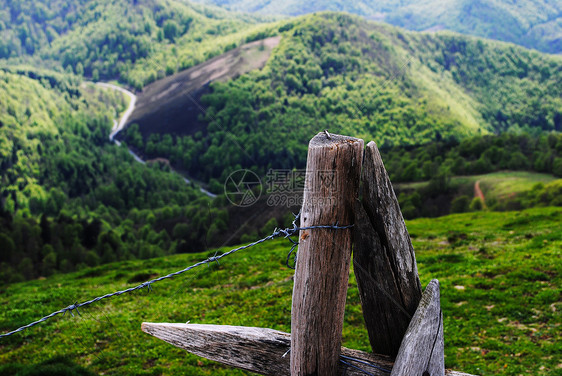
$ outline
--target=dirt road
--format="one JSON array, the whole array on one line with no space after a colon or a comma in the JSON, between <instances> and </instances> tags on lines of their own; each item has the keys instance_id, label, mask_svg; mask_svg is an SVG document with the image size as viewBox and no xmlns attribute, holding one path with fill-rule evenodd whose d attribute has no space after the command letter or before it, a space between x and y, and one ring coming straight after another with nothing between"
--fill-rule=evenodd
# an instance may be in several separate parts
<instances>
[{"instance_id":1,"label":"dirt road","mask_svg":"<svg viewBox=\"0 0 562 376\"><path fill-rule=\"evenodd\" d=\"M485 207L485 197L480 187L480 181L476 181L475 185L474 186L474 196L480 198L484 207Z\"/></svg>"},{"instance_id":2,"label":"dirt road","mask_svg":"<svg viewBox=\"0 0 562 376\"><path fill-rule=\"evenodd\" d=\"M123 114L119 122L115 122L111 133L109 137L111 141L115 141L114 140L115 135L121 131L124 127L131 114L133 113L136 104L137 98L135 94L121 87L108 83L104 83L98 82L100 83L95 83L99 86L109 88L119 91L130 97L130 102L128 108Z\"/></svg>"}]
</instances>

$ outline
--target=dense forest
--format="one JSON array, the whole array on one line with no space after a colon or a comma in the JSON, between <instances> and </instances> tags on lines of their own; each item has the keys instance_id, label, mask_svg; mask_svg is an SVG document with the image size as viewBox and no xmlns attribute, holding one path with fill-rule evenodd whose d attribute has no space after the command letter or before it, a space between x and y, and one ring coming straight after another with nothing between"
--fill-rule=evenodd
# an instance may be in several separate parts
<instances>
[{"instance_id":1,"label":"dense forest","mask_svg":"<svg viewBox=\"0 0 562 376\"><path fill-rule=\"evenodd\" d=\"M528 134L507 132L498 136L481 136L466 138L460 141L442 142L435 142L409 148L398 146L381 151L392 182L412 182L429 180L439 175L475 175L504 170L519 170L549 173L562 178L562 136L559 132L543 133L537 138Z\"/></svg>"},{"instance_id":2,"label":"dense forest","mask_svg":"<svg viewBox=\"0 0 562 376\"><path fill-rule=\"evenodd\" d=\"M0 140L1 169L0 262L0 280L13 281L50 274L57 270L68 271L84 266L137 257L145 258L176 251L176 247L190 248L178 243L189 240L195 249L200 249L210 230L215 232L224 225L226 212L210 206L209 200L196 189L185 183L182 178L157 164L146 166L136 163L125 148L119 148L109 142L108 138L113 118L117 116L116 109L124 109L125 99L112 90L101 90L92 85L83 85L74 77L45 71L39 72L28 69L19 69L17 73L7 70L0 70ZM173 227L183 221L183 226ZM170 226L169 233L163 229Z\"/></svg>"},{"instance_id":3,"label":"dense forest","mask_svg":"<svg viewBox=\"0 0 562 376\"><path fill-rule=\"evenodd\" d=\"M40 1L28 0L22 1L0 0L0 58L9 64L27 63L67 72L97 80L118 79L137 89L149 82L204 61L247 40L259 37L263 28L258 24L268 18L229 13L223 10L180 1L137 0L53 1Z\"/></svg>"},{"instance_id":4,"label":"dense forest","mask_svg":"<svg viewBox=\"0 0 562 376\"><path fill-rule=\"evenodd\" d=\"M200 2L219 5L232 10L270 14L300 15L322 11L343 11L382 21L416 31L445 29L477 36L511 42L546 52L557 53L562 52L562 5L559 1L547 0L517 1L495 0L405 0L401 1L385 0L362 0L358 1L330 0L305 1L299 0L273 1L257 0L196 0Z\"/></svg>"},{"instance_id":5,"label":"dense forest","mask_svg":"<svg viewBox=\"0 0 562 376\"><path fill-rule=\"evenodd\" d=\"M169 159L173 165L206 182L217 192L228 175L239 168L249 168L263 176L269 168L302 168L305 164L307 142L311 134L323 129L373 140L381 146L424 144L436 140L457 140L470 135L524 131L535 134L545 131L562 130L562 104L560 83L562 79L562 58L541 54L512 45L449 34L430 35L402 31L396 28L366 21L354 16L333 13L305 16L283 24L278 30L284 37L263 70L251 72L231 81L211 83L211 94L203 96L202 102L206 110L201 116L207 123L206 132L184 135L163 135L155 133L143 138L134 124L124 132L126 142L149 158L161 157Z\"/></svg>"},{"instance_id":6,"label":"dense forest","mask_svg":"<svg viewBox=\"0 0 562 376\"><path fill-rule=\"evenodd\" d=\"M147 83L210 58L249 40L258 39L276 27L258 25L267 18L228 13L224 10L177 1L97 1L2 1L0 9L0 189L0 281L12 282L124 259L147 258L170 253L202 250L225 243L225 236L216 236L229 222L224 198L212 201L164 164L137 164L126 148L119 148L109 142L108 136L113 122L127 106L125 98L111 90L103 90L91 84L84 83L84 79L99 80L117 79L139 89ZM239 241L243 232L229 241Z\"/></svg>"}]
</instances>

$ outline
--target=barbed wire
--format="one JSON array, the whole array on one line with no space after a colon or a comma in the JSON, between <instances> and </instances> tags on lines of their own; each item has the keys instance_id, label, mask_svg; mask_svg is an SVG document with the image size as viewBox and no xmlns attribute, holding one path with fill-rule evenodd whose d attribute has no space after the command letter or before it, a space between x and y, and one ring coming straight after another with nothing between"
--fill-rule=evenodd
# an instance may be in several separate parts
<instances>
[{"instance_id":1,"label":"barbed wire","mask_svg":"<svg viewBox=\"0 0 562 376\"><path fill-rule=\"evenodd\" d=\"M36 321L30 323L12 331L0 335L0 339L25 330L48 320L60 314L65 315L68 311L72 317L75 312L80 315L79 307L81 308L114 296L118 296L142 289L146 288L149 292L152 291L152 284L174 277L187 272L200 266L216 262L223 258L245 249L250 248L267 241L281 237L288 239L292 244L291 250L287 258L287 262L298 244L299 243L290 238L299 231L315 229L333 229L337 230L350 228L354 225L349 225L341 226L337 223L333 225L320 225L301 227L297 226L297 222L300 218L300 212L292 222L292 226L284 229L275 229L272 234L249 244L233 249L225 253L218 255L214 255L181 270L150 280L133 287L107 294L85 301L81 303L77 302L50 314Z\"/></svg>"}]
</instances>

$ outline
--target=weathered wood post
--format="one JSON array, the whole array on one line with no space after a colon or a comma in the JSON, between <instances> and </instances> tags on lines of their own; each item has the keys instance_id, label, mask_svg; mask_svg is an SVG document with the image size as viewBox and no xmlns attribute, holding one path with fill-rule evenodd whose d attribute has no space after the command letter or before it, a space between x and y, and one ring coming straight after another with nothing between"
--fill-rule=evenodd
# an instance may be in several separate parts
<instances>
[{"instance_id":1,"label":"weathered wood post","mask_svg":"<svg viewBox=\"0 0 562 376\"><path fill-rule=\"evenodd\" d=\"M439 282L434 279L428 285L423 293L422 298L416 311L405 334L392 371L391 376L425 375L430 376L445 376L444 353L443 317L440 305L440 295Z\"/></svg>"},{"instance_id":2,"label":"weathered wood post","mask_svg":"<svg viewBox=\"0 0 562 376\"><path fill-rule=\"evenodd\" d=\"M341 345L341 340L352 245L352 230L314 229L301 231L294 283L292 308L291 343L291 376L319 375L326 376L337 376ZM354 220L354 206L358 196L364 142L360 139L330 134L324 132L318 134L310 141L309 146L303 203L301 214L301 227L317 225L351 225Z\"/></svg>"},{"instance_id":3,"label":"weathered wood post","mask_svg":"<svg viewBox=\"0 0 562 376\"><path fill-rule=\"evenodd\" d=\"M372 140L366 147L362 179L362 201L356 205L354 260L354 268L370 342L373 352L396 357L404 335L421 298L422 293L414 251L391 183L376 145Z\"/></svg>"}]
</instances>

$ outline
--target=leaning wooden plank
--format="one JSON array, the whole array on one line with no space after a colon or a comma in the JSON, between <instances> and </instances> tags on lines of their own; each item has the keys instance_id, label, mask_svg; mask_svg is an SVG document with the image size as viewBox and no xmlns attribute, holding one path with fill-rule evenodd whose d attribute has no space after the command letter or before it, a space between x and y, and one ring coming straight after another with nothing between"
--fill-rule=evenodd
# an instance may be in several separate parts
<instances>
[{"instance_id":1,"label":"leaning wooden plank","mask_svg":"<svg viewBox=\"0 0 562 376\"><path fill-rule=\"evenodd\" d=\"M291 339L290 334L275 330L263 328L217 325L190 324L148 323L142 323L142 330L147 333L196 355L234 367L264 375L277 376L290 376L289 356L287 352L290 348ZM341 355L371 363L379 368L368 366L356 361L348 361L354 365L358 366L374 375L381 376L386 376L390 374L384 370L391 370L393 365L392 361L389 357L341 347ZM365 376L365 373L351 367L347 367L345 376ZM474 376L465 373L448 370L446 376ZM344 364L340 363L340 370L343 374Z\"/></svg>"},{"instance_id":2,"label":"leaning wooden plank","mask_svg":"<svg viewBox=\"0 0 562 376\"><path fill-rule=\"evenodd\" d=\"M396 357L404 334L421 298L421 285L419 280L414 250L397 200L377 147L373 141L366 146L362 180L362 201L356 205L354 257L353 263L361 300L362 307L370 342L373 352Z\"/></svg>"},{"instance_id":3,"label":"leaning wooden plank","mask_svg":"<svg viewBox=\"0 0 562 376\"><path fill-rule=\"evenodd\" d=\"M429 283L424 292L420 303L411 322L405 335L393 368L391 376L405 376L416 375L441 376L445 374L444 359L443 317L440 305L440 295L439 282L434 279Z\"/></svg>"},{"instance_id":4,"label":"leaning wooden plank","mask_svg":"<svg viewBox=\"0 0 562 376\"><path fill-rule=\"evenodd\" d=\"M353 238L352 228L346 229L312 229L300 231L293 292L292 311L291 375L296 376L318 375L327 376L337 376L347 289ZM359 187L363 155L364 141L360 139L323 132L315 136L309 143L307 166L301 215L301 227L321 225L352 225L354 218L354 205L359 195Z\"/></svg>"}]
</instances>

